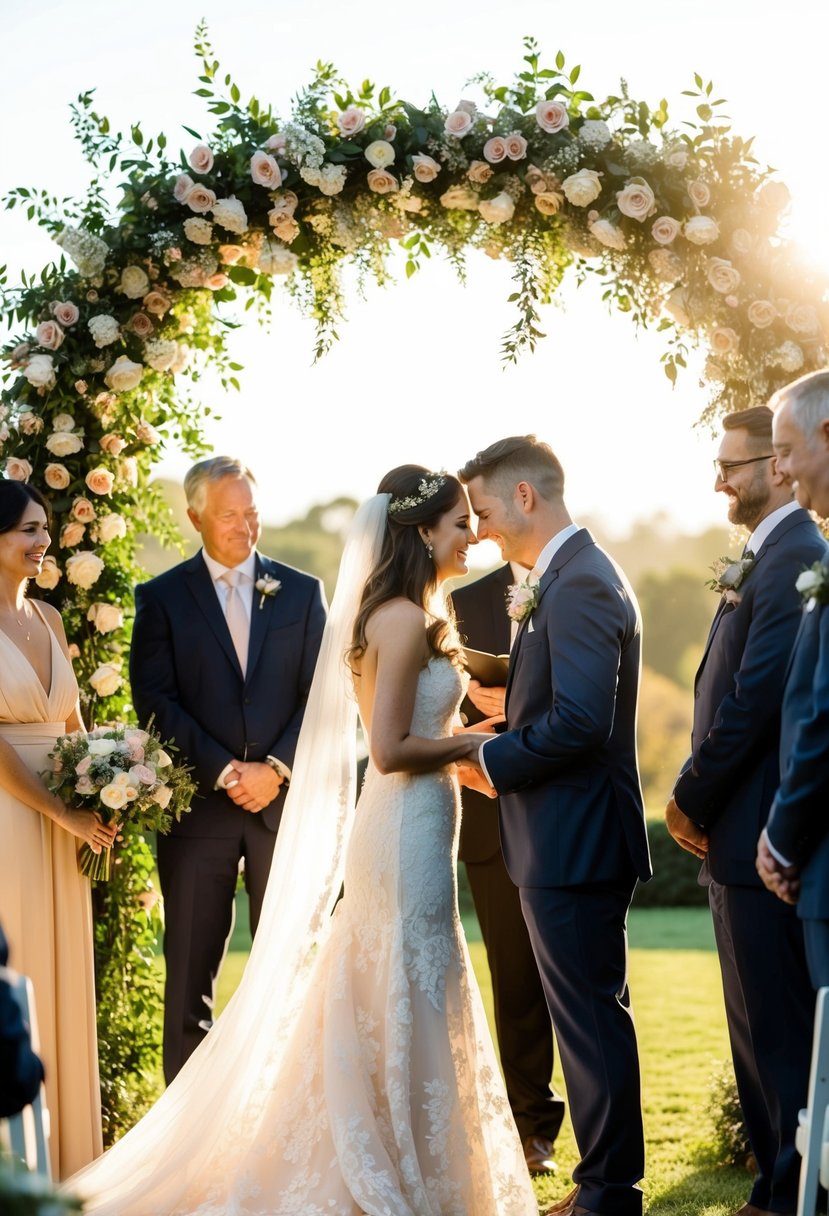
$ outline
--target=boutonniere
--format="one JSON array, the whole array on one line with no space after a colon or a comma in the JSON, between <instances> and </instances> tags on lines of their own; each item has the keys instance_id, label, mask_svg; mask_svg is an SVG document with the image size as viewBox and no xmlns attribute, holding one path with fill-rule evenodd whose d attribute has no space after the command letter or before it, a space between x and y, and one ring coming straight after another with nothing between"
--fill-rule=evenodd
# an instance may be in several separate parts
<instances>
[{"instance_id":1,"label":"boutonniere","mask_svg":"<svg viewBox=\"0 0 829 1216\"><path fill-rule=\"evenodd\" d=\"M724 595L728 603L739 604L742 598L738 591L744 580L757 562L752 551L748 551L740 558L736 559L726 556L722 557L711 566L714 576L711 580L707 580L706 586L718 593Z\"/></svg>"},{"instance_id":2,"label":"boutonniere","mask_svg":"<svg viewBox=\"0 0 829 1216\"><path fill-rule=\"evenodd\" d=\"M797 590L803 598L806 611L812 612L818 604L829 604L829 572L820 561L803 571L798 577L795 584Z\"/></svg>"},{"instance_id":3,"label":"boutonniere","mask_svg":"<svg viewBox=\"0 0 829 1216\"><path fill-rule=\"evenodd\" d=\"M261 610L264 604L266 597L274 597L282 587L281 581L274 578L268 575L265 575L257 580L255 584L256 591L260 592L259 609Z\"/></svg>"},{"instance_id":4,"label":"boutonniere","mask_svg":"<svg viewBox=\"0 0 829 1216\"><path fill-rule=\"evenodd\" d=\"M526 579L519 584L513 584L508 587L506 595L508 617L519 623L530 616L537 606L540 594L540 585L538 581L531 583Z\"/></svg>"}]
</instances>

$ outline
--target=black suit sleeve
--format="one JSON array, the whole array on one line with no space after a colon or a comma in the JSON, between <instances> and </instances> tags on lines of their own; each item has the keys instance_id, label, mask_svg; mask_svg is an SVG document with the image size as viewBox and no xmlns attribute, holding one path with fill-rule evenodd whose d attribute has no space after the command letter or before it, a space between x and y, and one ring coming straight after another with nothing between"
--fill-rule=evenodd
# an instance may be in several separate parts
<instances>
[{"instance_id":1,"label":"black suit sleeve","mask_svg":"<svg viewBox=\"0 0 829 1216\"><path fill-rule=\"evenodd\" d=\"M154 714L154 726L163 740L173 742L194 769L194 776L202 789L212 789L222 771L234 757L229 751L205 732L196 720L180 705L176 682L175 660L168 615L148 584L136 586L136 613L130 653L130 676L134 705L139 720L144 726Z\"/></svg>"},{"instance_id":2,"label":"black suit sleeve","mask_svg":"<svg viewBox=\"0 0 829 1216\"><path fill-rule=\"evenodd\" d=\"M268 748L268 753L292 768L307 701L320 649L327 611L322 584L314 579L313 591L309 599L306 626L304 631L299 680L299 697L294 711L285 728Z\"/></svg>"},{"instance_id":3,"label":"black suit sleeve","mask_svg":"<svg viewBox=\"0 0 829 1216\"><path fill-rule=\"evenodd\" d=\"M8 953L4 935L0 929L0 1117L5 1118L18 1113L36 1097L44 1076L43 1066L37 1055L32 1051L28 1029L24 1024L20 1008L9 981L9 974L5 968Z\"/></svg>"}]
</instances>

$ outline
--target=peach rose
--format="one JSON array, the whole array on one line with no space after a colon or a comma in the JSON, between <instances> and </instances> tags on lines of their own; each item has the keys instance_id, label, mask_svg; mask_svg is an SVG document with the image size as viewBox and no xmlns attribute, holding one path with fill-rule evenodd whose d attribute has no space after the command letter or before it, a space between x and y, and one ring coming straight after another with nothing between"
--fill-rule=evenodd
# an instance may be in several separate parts
<instances>
[{"instance_id":1,"label":"peach rose","mask_svg":"<svg viewBox=\"0 0 829 1216\"><path fill-rule=\"evenodd\" d=\"M113 540L125 537L127 533L127 526L125 518L118 513L112 512L99 518L96 530L97 539L100 543L105 544Z\"/></svg>"},{"instance_id":2,"label":"peach rose","mask_svg":"<svg viewBox=\"0 0 829 1216\"><path fill-rule=\"evenodd\" d=\"M414 176L418 182L424 183L428 183L432 181L437 177L441 170L441 165L432 157L421 153L412 155L412 163Z\"/></svg>"},{"instance_id":3,"label":"peach rose","mask_svg":"<svg viewBox=\"0 0 829 1216\"><path fill-rule=\"evenodd\" d=\"M67 488L71 480L70 474L63 464L57 463L50 463L46 465L44 472L44 480L49 488L55 490L61 490Z\"/></svg>"},{"instance_id":4,"label":"peach rose","mask_svg":"<svg viewBox=\"0 0 829 1216\"><path fill-rule=\"evenodd\" d=\"M269 221L274 232L279 238L289 244L299 235L300 231L298 223L289 215L282 213L274 215L272 211L268 213Z\"/></svg>"},{"instance_id":5,"label":"peach rose","mask_svg":"<svg viewBox=\"0 0 829 1216\"><path fill-rule=\"evenodd\" d=\"M517 161L525 158L528 146L527 141L519 132L513 132L505 138L506 156L513 161Z\"/></svg>"},{"instance_id":6,"label":"peach rose","mask_svg":"<svg viewBox=\"0 0 829 1216\"><path fill-rule=\"evenodd\" d=\"M96 517L96 513L93 504L85 497L79 496L74 499L71 510L72 517L77 520L83 523L91 523Z\"/></svg>"},{"instance_id":7,"label":"peach rose","mask_svg":"<svg viewBox=\"0 0 829 1216\"><path fill-rule=\"evenodd\" d=\"M210 148L204 144L199 144L192 151L188 159L191 167L194 171L200 174L207 174L212 170L214 163L214 156Z\"/></svg>"},{"instance_id":8,"label":"peach rose","mask_svg":"<svg viewBox=\"0 0 829 1216\"><path fill-rule=\"evenodd\" d=\"M365 127L365 115L364 111L356 107L349 107L338 116L337 122L340 134L345 138L349 138L359 133Z\"/></svg>"},{"instance_id":9,"label":"peach rose","mask_svg":"<svg viewBox=\"0 0 829 1216\"><path fill-rule=\"evenodd\" d=\"M154 446L160 442L161 437L158 431L149 423L145 421L140 421L136 428L136 438L141 442L149 446Z\"/></svg>"},{"instance_id":10,"label":"peach rose","mask_svg":"<svg viewBox=\"0 0 829 1216\"><path fill-rule=\"evenodd\" d=\"M144 371L143 365L130 360L125 356L121 356L110 368L104 379L107 386L115 392L124 392L136 388L140 382Z\"/></svg>"},{"instance_id":11,"label":"peach rose","mask_svg":"<svg viewBox=\"0 0 829 1216\"><path fill-rule=\"evenodd\" d=\"M55 321L43 321L38 326L36 332L36 340L38 345L50 350L56 350L62 345L65 335L60 325Z\"/></svg>"},{"instance_id":12,"label":"peach rose","mask_svg":"<svg viewBox=\"0 0 829 1216\"><path fill-rule=\"evenodd\" d=\"M115 479L112 472L100 466L98 466L88 472L85 478L85 483L91 492L98 495L106 495L110 494L113 488Z\"/></svg>"},{"instance_id":13,"label":"peach rose","mask_svg":"<svg viewBox=\"0 0 829 1216\"><path fill-rule=\"evenodd\" d=\"M76 391L81 396L85 395L88 389L88 382L82 379L80 379L74 382L74 387Z\"/></svg>"},{"instance_id":14,"label":"peach rose","mask_svg":"<svg viewBox=\"0 0 829 1216\"><path fill-rule=\"evenodd\" d=\"M217 199L215 192L199 184L194 184L187 193L184 200L185 204L195 213L202 214L214 209Z\"/></svg>"},{"instance_id":15,"label":"peach rose","mask_svg":"<svg viewBox=\"0 0 829 1216\"><path fill-rule=\"evenodd\" d=\"M57 302L52 305L52 311L56 321L65 329L70 327L77 323L80 314L76 305L71 302Z\"/></svg>"},{"instance_id":16,"label":"peach rose","mask_svg":"<svg viewBox=\"0 0 829 1216\"><path fill-rule=\"evenodd\" d=\"M195 184L193 180L188 174L182 173L177 178L175 182L173 191L175 199L180 203L185 203L188 195Z\"/></svg>"},{"instance_id":17,"label":"peach rose","mask_svg":"<svg viewBox=\"0 0 829 1216\"><path fill-rule=\"evenodd\" d=\"M651 234L654 240L659 244L664 246L672 243L679 234L681 230L681 224L671 216L660 216L653 223L651 229Z\"/></svg>"},{"instance_id":18,"label":"peach rose","mask_svg":"<svg viewBox=\"0 0 829 1216\"><path fill-rule=\"evenodd\" d=\"M509 221L514 216L515 204L511 196L504 191L491 199L481 200L478 207L479 212L485 221L492 224L499 224Z\"/></svg>"},{"instance_id":19,"label":"peach rose","mask_svg":"<svg viewBox=\"0 0 829 1216\"><path fill-rule=\"evenodd\" d=\"M254 183L272 190L278 189L282 181L282 174L275 158L264 151L257 151L250 159L250 174Z\"/></svg>"},{"instance_id":20,"label":"peach rose","mask_svg":"<svg viewBox=\"0 0 829 1216\"><path fill-rule=\"evenodd\" d=\"M375 140L366 147L364 153L365 157L374 168L381 169L385 169L394 162L396 154L393 145L385 140Z\"/></svg>"},{"instance_id":21,"label":"peach rose","mask_svg":"<svg viewBox=\"0 0 829 1216\"><path fill-rule=\"evenodd\" d=\"M384 169L371 169L367 175L367 184L372 191L381 195L397 191L399 187L396 178Z\"/></svg>"},{"instance_id":22,"label":"peach rose","mask_svg":"<svg viewBox=\"0 0 829 1216\"><path fill-rule=\"evenodd\" d=\"M749 321L755 328L759 329L766 328L773 323L778 314L777 310L770 301L763 299L759 299L752 302L747 309L747 317Z\"/></svg>"},{"instance_id":23,"label":"peach rose","mask_svg":"<svg viewBox=\"0 0 829 1216\"><path fill-rule=\"evenodd\" d=\"M101 634L109 633L119 629L123 626L123 612L116 604L96 602L89 607L86 620L92 622L97 632Z\"/></svg>"},{"instance_id":24,"label":"peach rose","mask_svg":"<svg viewBox=\"0 0 829 1216\"><path fill-rule=\"evenodd\" d=\"M222 262L227 265L236 265L244 255L245 251L243 247L238 245L220 245L218 251L219 257Z\"/></svg>"},{"instance_id":25,"label":"peach rose","mask_svg":"<svg viewBox=\"0 0 829 1216\"><path fill-rule=\"evenodd\" d=\"M727 296L735 291L741 280L740 274L728 260L716 257L709 257L707 263L707 278L710 285L715 291Z\"/></svg>"},{"instance_id":26,"label":"peach rose","mask_svg":"<svg viewBox=\"0 0 829 1216\"><path fill-rule=\"evenodd\" d=\"M48 555L43 558L40 571L35 578L36 585L42 589L47 590L51 590L55 588L60 580L61 576L61 571L54 556Z\"/></svg>"},{"instance_id":27,"label":"peach rose","mask_svg":"<svg viewBox=\"0 0 829 1216\"><path fill-rule=\"evenodd\" d=\"M738 349L739 343L739 339L735 330L729 327L719 326L712 330L710 337L710 341L712 349L716 355L721 356L730 354Z\"/></svg>"},{"instance_id":28,"label":"peach rose","mask_svg":"<svg viewBox=\"0 0 829 1216\"><path fill-rule=\"evenodd\" d=\"M460 139L467 135L472 128L473 124L473 115L462 109L458 109L448 115L445 121L444 128L445 133L454 137Z\"/></svg>"},{"instance_id":29,"label":"peach rose","mask_svg":"<svg viewBox=\"0 0 829 1216\"><path fill-rule=\"evenodd\" d=\"M121 436L113 433L108 433L101 436L99 443L102 450L113 456L118 456L125 446L125 442Z\"/></svg>"},{"instance_id":30,"label":"peach rose","mask_svg":"<svg viewBox=\"0 0 829 1216\"><path fill-rule=\"evenodd\" d=\"M6 461L5 468L5 475L8 479L27 483L33 472L32 466L28 460L17 457L11 457Z\"/></svg>"},{"instance_id":31,"label":"peach rose","mask_svg":"<svg viewBox=\"0 0 829 1216\"><path fill-rule=\"evenodd\" d=\"M654 193L648 183L642 178L635 177L630 179L622 191L616 193L617 205L621 214L641 223L656 211Z\"/></svg>"},{"instance_id":32,"label":"peach rose","mask_svg":"<svg viewBox=\"0 0 829 1216\"><path fill-rule=\"evenodd\" d=\"M171 302L169 297L165 293L158 291L151 291L143 298L143 303L147 311L157 316L162 316L170 307Z\"/></svg>"},{"instance_id":33,"label":"peach rose","mask_svg":"<svg viewBox=\"0 0 829 1216\"><path fill-rule=\"evenodd\" d=\"M494 136L485 143L483 149L483 155L487 162L491 164L497 164L504 160L507 156L507 149L506 142L501 136Z\"/></svg>"},{"instance_id":34,"label":"peach rose","mask_svg":"<svg viewBox=\"0 0 829 1216\"><path fill-rule=\"evenodd\" d=\"M568 201L573 205L583 207L588 205L599 197L601 190L600 174L594 170L582 169L564 179L562 189Z\"/></svg>"},{"instance_id":35,"label":"peach rose","mask_svg":"<svg viewBox=\"0 0 829 1216\"><path fill-rule=\"evenodd\" d=\"M709 205L710 199L710 190L707 184L700 180L694 180L687 183L687 190L689 198L696 208L703 208Z\"/></svg>"},{"instance_id":36,"label":"peach rose","mask_svg":"<svg viewBox=\"0 0 829 1216\"><path fill-rule=\"evenodd\" d=\"M537 210L542 214L546 216L551 216L557 214L564 200L564 196L558 192L552 191L546 191L534 194L534 203Z\"/></svg>"},{"instance_id":37,"label":"peach rose","mask_svg":"<svg viewBox=\"0 0 829 1216\"><path fill-rule=\"evenodd\" d=\"M120 480L129 486L134 487L138 485L138 466L136 457L132 456L125 456L118 463L118 476Z\"/></svg>"},{"instance_id":38,"label":"peach rose","mask_svg":"<svg viewBox=\"0 0 829 1216\"><path fill-rule=\"evenodd\" d=\"M154 326L149 316L145 313L139 311L134 314L130 320L129 325L133 332L138 336L145 339L154 333Z\"/></svg>"},{"instance_id":39,"label":"peach rose","mask_svg":"<svg viewBox=\"0 0 829 1216\"><path fill-rule=\"evenodd\" d=\"M226 287L230 280L228 276L221 272L217 272L205 278L205 287L213 291L218 291Z\"/></svg>"},{"instance_id":40,"label":"peach rose","mask_svg":"<svg viewBox=\"0 0 829 1216\"><path fill-rule=\"evenodd\" d=\"M536 106L536 120L540 128L549 134L554 134L569 126L569 115L566 107L561 101L553 100L541 100Z\"/></svg>"},{"instance_id":41,"label":"peach rose","mask_svg":"<svg viewBox=\"0 0 829 1216\"><path fill-rule=\"evenodd\" d=\"M82 550L69 557L66 562L66 573L68 581L73 584L87 590L98 580L105 567L104 563L94 552Z\"/></svg>"},{"instance_id":42,"label":"peach rose","mask_svg":"<svg viewBox=\"0 0 829 1216\"><path fill-rule=\"evenodd\" d=\"M77 521L71 521L64 525L60 532L59 541L60 548L75 547L83 540L86 530L84 525Z\"/></svg>"},{"instance_id":43,"label":"peach rose","mask_svg":"<svg viewBox=\"0 0 829 1216\"><path fill-rule=\"evenodd\" d=\"M299 201L297 195L293 190L280 190L272 196L272 207L268 214L270 219L270 215L284 215L288 217L293 217Z\"/></svg>"},{"instance_id":44,"label":"peach rose","mask_svg":"<svg viewBox=\"0 0 829 1216\"><path fill-rule=\"evenodd\" d=\"M476 184L485 184L492 177L493 173L491 166L484 161L476 160L472 160L467 171L467 176L469 180Z\"/></svg>"}]
</instances>

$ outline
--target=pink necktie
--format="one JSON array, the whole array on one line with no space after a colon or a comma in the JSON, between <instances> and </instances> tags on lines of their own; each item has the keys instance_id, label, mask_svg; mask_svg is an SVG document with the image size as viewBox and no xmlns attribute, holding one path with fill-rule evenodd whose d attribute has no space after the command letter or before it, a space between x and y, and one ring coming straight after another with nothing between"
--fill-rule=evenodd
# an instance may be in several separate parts
<instances>
[{"instance_id":1,"label":"pink necktie","mask_svg":"<svg viewBox=\"0 0 829 1216\"><path fill-rule=\"evenodd\" d=\"M250 626L239 588L245 576L239 570L228 570L220 577L228 588L225 606L225 617L243 675L246 670Z\"/></svg>"}]
</instances>

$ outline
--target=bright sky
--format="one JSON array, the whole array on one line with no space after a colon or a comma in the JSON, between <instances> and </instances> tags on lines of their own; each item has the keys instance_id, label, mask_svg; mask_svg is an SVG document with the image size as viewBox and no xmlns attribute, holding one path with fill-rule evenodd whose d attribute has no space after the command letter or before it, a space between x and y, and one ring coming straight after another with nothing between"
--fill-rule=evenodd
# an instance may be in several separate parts
<instances>
[{"instance_id":1,"label":"bright sky","mask_svg":"<svg viewBox=\"0 0 829 1216\"><path fill-rule=\"evenodd\" d=\"M191 39L199 17L206 17L218 57L247 97L253 92L287 118L290 99L307 81L316 59L333 60L347 80L358 83L366 76L414 103L425 103L431 91L448 107L476 92L464 82L483 68L505 83L520 66L523 35L536 35L548 60L561 48L569 65L582 64L581 86L601 99L627 79L632 95L654 103L666 96L675 119L686 113L681 95L698 70L726 98L736 133L755 137L757 158L776 167L793 193L792 229L829 270L829 235L825 221L829 174L823 143L827 18L824 0L789 0L784 9L765 0L699 0L694 4L631 8L610 0L520 0L458 4L429 0L406 6L337 0L224 0L144 0L138 5L117 0L35 0L25 5L2 0L4 46L0 76L0 193L15 185L40 186L59 195L81 193L88 177L69 125L68 102L95 86L98 109L123 128L138 120L147 135L164 129L171 146L193 146L181 123L208 135L209 117L192 91L198 85ZM263 514L278 523L338 494L366 496L389 467L408 461L452 469L502 435L534 431L557 449L568 475L568 504L573 514L599 516L611 532L624 533L635 519L665 511L684 531L724 522L724 501L712 492L712 435L692 427L706 401L692 370L673 392L658 363L662 345L656 334L637 335L625 317L608 315L597 294L570 284L544 318L547 339L517 367L501 368L500 336L511 323L509 267L475 254L464 289L447 266L433 260L420 275L382 290L370 285L364 301L352 290L339 345L319 365L312 365L313 329L285 296L278 299L270 335L251 324L233 338L233 357L245 365L241 393L223 397L217 384L202 380L203 396L221 417L208 431L213 447L245 458L259 477ZM14 270L38 271L56 252L48 239L16 213L0 215L0 258ZM170 451L159 472L181 478L188 461ZM478 551L482 565L495 555Z\"/></svg>"}]
</instances>

